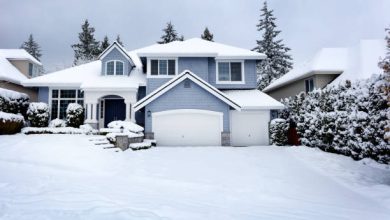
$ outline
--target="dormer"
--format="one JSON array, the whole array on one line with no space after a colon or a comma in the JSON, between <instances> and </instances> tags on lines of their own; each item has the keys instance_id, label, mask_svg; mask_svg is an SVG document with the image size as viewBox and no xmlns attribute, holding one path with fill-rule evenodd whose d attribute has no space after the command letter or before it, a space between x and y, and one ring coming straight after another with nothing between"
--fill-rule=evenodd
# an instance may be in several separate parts
<instances>
[{"instance_id":1,"label":"dormer","mask_svg":"<svg viewBox=\"0 0 390 220\"><path fill-rule=\"evenodd\" d=\"M128 76L133 68L135 67L135 65L133 61L129 55L125 50L119 43L115 42L112 44L102 52L98 58L102 61L101 75L106 76Z\"/></svg>"},{"instance_id":2,"label":"dormer","mask_svg":"<svg viewBox=\"0 0 390 220\"><path fill-rule=\"evenodd\" d=\"M11 64L23 74L27 77L30 78L38 76L41 73L42 69L42 64L25 50L23 49L0 49L0 55L7 59Z\"/></svg>"}]
</instances>

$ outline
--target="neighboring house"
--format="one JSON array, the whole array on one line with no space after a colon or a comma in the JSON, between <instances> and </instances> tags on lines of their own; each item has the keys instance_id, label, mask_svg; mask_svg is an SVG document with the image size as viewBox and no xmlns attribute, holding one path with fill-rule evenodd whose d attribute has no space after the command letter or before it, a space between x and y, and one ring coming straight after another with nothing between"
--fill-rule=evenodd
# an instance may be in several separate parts
<instances>
[{"instance_id":1,"label":"neighboring house","mask_svg":"<svg viewBox=\"0 0 390 220\"><path fill-rule=\"evenodd\" d=\"M321 89L325 87L329 84L334 84L342 82L346 80L351 80L367 78L374 74L379 74L382 72L378 66L379 59L384 56L386 52L385 41L383 40L361 40L359 44L349 48L322 48L310 61L298 66L280 78L273 82L262 91L278 100L296 95L302 92L309 92L315 89Z\"/></svg>"},{"instance_id":2,"label":"neighboring house","mask_svg":"<svg viewBox=\"0 0 390 220\"><path fill-rule=\"evenodd\" d=\"M30 78L34 77L38 75L39 71L42 67L42 64L36 59L23 49L0 49L0 88L10 89L15 91L25 93L29 95L31 101L37 101L37 90L33 88L27 88L23 87L21 83L26 80Z\"/></svg>"},{"instance_id":3,"label":"neighboring house","mask_svg":"<svg viewBox=\"0 0 390 220\"><path fill-rule=\"evenodd\" d=\"M195 145L227 145L240 146L269 144L268 129L270 118L270 110L283 108L282 104L256 89L256 62L264 59L265 55L252 51L194 38L184 41L177 41L166 44L158 44L128 52L115 42L100 55L99 60L25 81L24 86L39 87L39 100L49 103L53 118L64 118L67 105L71 102L77 102L84 105L87 113L86 122L96 127L103 127L113 120L132 120L145 127L145 137L150 138L155 138L159 145L180 145L184 146Z\"/></svg>"}]
</instances>

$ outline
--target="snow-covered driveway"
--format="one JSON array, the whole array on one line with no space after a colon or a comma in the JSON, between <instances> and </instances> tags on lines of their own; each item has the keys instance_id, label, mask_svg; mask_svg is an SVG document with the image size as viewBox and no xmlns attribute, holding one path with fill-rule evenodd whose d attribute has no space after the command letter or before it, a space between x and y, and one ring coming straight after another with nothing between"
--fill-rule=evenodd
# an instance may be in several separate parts
<instances>
[{"instance_id":1,"label":"snow-covered driveway","mask_svg":"<svg viewBox=\"0 0 390 220\"><path fill-rule=\"evenodd\" d=\"M345 157L303 147L286 148L278 147L258 147L236 148L227 147L169 148L157 148L141 151L115 152L111 150L104 150L90 143L87 136L67 135L15 135L13 136L0 136L0 219L141 219L320 219L390 219L390 170L383 167L368 166Z\"/></svg>"}]
</instances>

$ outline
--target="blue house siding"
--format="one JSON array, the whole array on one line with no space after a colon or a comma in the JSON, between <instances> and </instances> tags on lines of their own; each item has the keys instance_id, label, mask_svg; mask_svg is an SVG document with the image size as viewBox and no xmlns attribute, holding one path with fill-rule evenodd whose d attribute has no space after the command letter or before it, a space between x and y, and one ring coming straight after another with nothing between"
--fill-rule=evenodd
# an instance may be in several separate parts
<instances>
[{"instance_id":1,"label":"blue house siding","mask_svg":"<svg viewBox=\"0 0 390 220\"><path fill-rule=\"evenodd\" d=\"M256 88L257 84L256 62L255 60L246 60L245 59L244 64L245 84L216 84L216 62L214 58L210 58L208 59L209 63L208 67L209 77L209 83L215 87L219 89L252 89Z\"/></svg>"},{"instance_id":2,"label":"blue house siding","mask_svg":"<svg viewBox=\"0 0 390 220\"><path fill-rule=\"evenodd\" d=\"M156 89L158 88L165 83L172 79L173 78L147 78L146 95L147 95L152 92Z\"/></svg>"},{"instance_id":3,"label":"blue house siding","mask_svg":"<svg viewBox=\"0 0 390 220\"><path fill-rule=\"evenodd\" d=\"M47 87L39 87L38 90L38 102L50 103L49 102L49 88Z\"/></svg>"},{"instance_id":4,"label":"blue house siding","mask_svg":"<svg viewBox=\"0 0 390 220\"><path fill-rule=\"evenodd\" d=\"M170 90L152 102L148 104L145 108L145 112L151 111L153 113L169 110L184 109L196 109L214 111L223 113L223 128L224 132L230 132L230 124L229 111L230 107L219 99L188 79L187 79L190 83L190 88L184 88L184 82L186 81L180 83ZM152 132L152 116L148 117L146 112L145 121L145 132Z\"/></svg>"},{"instance_id":5,"label":"blue house siding","mask_svg":"<svg viewBox=\"0 0 390 220\"><path fill-rule=\"evenodd\" d=\"M178 73L180 73L184 71L185 70L189 70L191 71L201 78L207 82L208 82L209 78L208 69L208 58L206 57L183 57L178 59Z\"/></svg>"},{"instance_id":6,"label":"blue house siding","mask_svg":"<svg viewBox=\"0 0 390 220\"><path fill-rule=\"evenodd\" d=\"M106 63L111 60L119 60L124 62L124 74L127 75L130 73L131 69L134 64L130 62L129 61L117 48L113 48L102 60L102 75L105 75Z\"/></svg>"}]
</instances>

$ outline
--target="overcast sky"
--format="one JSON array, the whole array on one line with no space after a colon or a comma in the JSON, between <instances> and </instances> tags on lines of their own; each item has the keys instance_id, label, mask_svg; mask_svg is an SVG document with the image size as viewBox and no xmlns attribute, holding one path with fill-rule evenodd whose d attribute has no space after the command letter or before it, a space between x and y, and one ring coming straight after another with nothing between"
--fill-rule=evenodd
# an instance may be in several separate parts
<instances>
[{"instance_id":1,"label":"overcast sky","mask_svg":"<svg viewBox=\"0 0 390 220\"><path fill-rule=\"evenodd\" d=\"M183 34L186 38L199 37L206 25L214 35L215 41L245 48L252 49L255 45L255 40L262 37L256 29L263 0L217 0L213 1L195 0L163 0L157 1L123 0L98 1L94 0L68 0L64 1L42 0L0 0L0 48L18 48L31 32L41 47L43 55L42 60L47 70L51 71L71 65L73 60L73 51L70 45L78 42L78 34L81 29L80 25L87 19L96 30L95 35L96 39L101 40L107 34L111 42L119 33L126 49L130 50L150 45L159 40L163 29L168 21L172 21L179 34ZM323 47L335 47L350 46L357 43L361 39L384 38L384 28L390 24L390 0L269 0L269 7L273 9L277 20L278 27L282 32L280 36L284 39L284 43L292 49L291 53L296 64L309 58L319 49Z\"/></svg>"}]
</instances>

